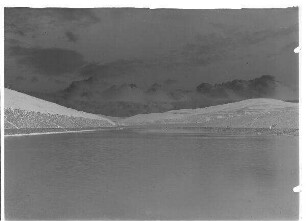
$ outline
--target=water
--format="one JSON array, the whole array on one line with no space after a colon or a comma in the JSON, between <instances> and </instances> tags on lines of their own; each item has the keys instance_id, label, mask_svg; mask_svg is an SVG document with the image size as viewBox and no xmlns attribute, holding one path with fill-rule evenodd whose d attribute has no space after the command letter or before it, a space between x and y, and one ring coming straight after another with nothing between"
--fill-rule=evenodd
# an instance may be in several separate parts
<instances>
[{"instance_id":1,"label":"water","mask_svg":"<svg viewBox=\"0 0 306 221\"><path fill-rule=\"evenodd\" d=\"M174 130L167 133L157 130L151 131L119 130L82 133L45 135L21 137L5 137L5 213L7 219L298 219L298 193L293 193L292 188L298 185L298 137L276 136L218 136L199 132Z\"/></svg>"}]
</instances>

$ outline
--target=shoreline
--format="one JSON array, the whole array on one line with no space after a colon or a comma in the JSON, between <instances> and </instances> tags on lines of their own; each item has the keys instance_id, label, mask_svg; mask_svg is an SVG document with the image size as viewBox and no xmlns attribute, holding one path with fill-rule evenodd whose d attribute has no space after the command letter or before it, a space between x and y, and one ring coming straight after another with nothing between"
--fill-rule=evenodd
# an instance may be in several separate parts
<instances>
[{"instance_id":1,"label":"shoreline","mask_svg":"<svg viewBox=\"0 0 306 221\"><path fill-rule=\"evenodd\" d=\"M89 128L66 128L68 129L60 128L33 128L11 129L5 129L4 137L33 136L41 135L62 134L77 133L98 131L121 130L131 129L136 131L141 130L147 130L147 129L169 132L169 130L178 129L185 129L200 130L207 133L211 133L237 136L242 135L251 135L260 136L264 135L279 136L299 136L299 129L285 129L277 128L279 129L259 128L234 128L212 127L204 127L192 125L174 125L144 126L125 126L121 126L113 127Z\"/></svg>"},{"instance_id":2,"label":"shoreline","mask_svg":"<svg viewBox=\"0 0 306 221\"><path fill-rule=\"evenodd\" d=\"M66 131L50 132L34 133L17 134L10 134L4 135L4 137L8 137L23 136L31 136L42 135L57 134L65 134L74 133L83 132L96 131L98 130L81 130L77 131Z\"/></svg>"},{"instance_id":3,"label":"shoreline","mask_svg":"<svg viewBox=\"0 0 306 221\"><path fill-rule=\"evenodd\" d=\"M46 135L57 134L62 134L79 133L84 132L101 131L108 130L110 129L102 128L96 128L98 129L94 129L76 130L58 131L41 132L27 133L22 133L8 134L4 134L4 137L8 137L29 136Z\"/></svg>"}]
</instances>

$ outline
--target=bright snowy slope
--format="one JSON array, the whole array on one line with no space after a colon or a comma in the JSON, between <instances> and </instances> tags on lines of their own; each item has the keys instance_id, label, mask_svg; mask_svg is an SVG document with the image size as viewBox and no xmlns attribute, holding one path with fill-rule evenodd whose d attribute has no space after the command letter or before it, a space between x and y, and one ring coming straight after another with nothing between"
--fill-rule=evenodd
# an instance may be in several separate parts
<instances>
[{"instance_id":1,"label":"bright snowy slope","mask_svg":"<svg viewBox=\"0 0 306 221\"><path fill-rule=\"evenodd\" d=\"M121 124L126 125L166 124L173 124L177 123L182 124L201 124L201 126L210 127L250 128L267 128L271 127L276 128L293 128L298 129L298 104L289 102L279 101L281 100L258 98L260 99L250 99L238 102L196 109L189 109L175 110L162 113L142 114L127 118L121 121Z\"/></svg>"},{"instance_id":2,"label":"bright snowy slope","mask_svg":"<svg viewBox=\"0 0 306 221\"><path fill-rule=\"evenodd\" d=\"M5 128L9 129L32 128L78 128L101 127L110 127L116 124L112 121L104 117L93 114L83 112L68 108L40 99L15 91L6 88L4 94L5 100L4 104L5 108Z\"/></svg>"}]
</instances>

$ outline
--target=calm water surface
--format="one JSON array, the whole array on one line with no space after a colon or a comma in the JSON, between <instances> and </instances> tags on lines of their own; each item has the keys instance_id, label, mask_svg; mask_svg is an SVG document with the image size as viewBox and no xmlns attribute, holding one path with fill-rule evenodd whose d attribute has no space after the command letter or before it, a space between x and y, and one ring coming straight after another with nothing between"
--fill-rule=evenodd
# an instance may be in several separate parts
<instances>
[{"instance_id":1,"label":"calm water surface","mask_svg":"<svg viewBox=\"0 0 306 221\"><path fill-rule=\"evenodd\" d=\"M298 137L276 136L220 136L185 130L174 130L167 133L156 130L120 130L83 133L46 135L5 138L5 210L7 219L202 219L298 219L298 194L292 192L292 188L298 185Z\"/></svg>"}]
</instances>

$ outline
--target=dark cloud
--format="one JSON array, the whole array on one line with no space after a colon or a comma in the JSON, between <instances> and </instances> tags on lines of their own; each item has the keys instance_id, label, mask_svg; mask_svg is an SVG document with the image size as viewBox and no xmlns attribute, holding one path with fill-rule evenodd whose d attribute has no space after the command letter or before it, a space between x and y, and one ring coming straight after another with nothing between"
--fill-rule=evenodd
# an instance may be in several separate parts
<instances>
[{"instance_id":1,"label":"dark cloud","mask_svg":"<svg viewBox=\"0 0 306 221\"><path fill-rule=\"evenodd\" d=\"M264 76L250 80L235 80L218 84L213 85L208 83L202 83L196 87L196 92L200 93L209 97L220 98L229 98L227 99L234 98L246 99L262 97L273 97L275 94L275 90L277 86L278 82L276 81L274 76L268 75L262 75Z\"/></svg>"},{"instance_id":2,"label":"dark cloud","mask_svg":"<svg viewBox=\"0 0 306 221\"><path fill-rule=\"evenodd\" d=\"M73 43L77 42L78 38L79 37L72 32L68 31L65 33L66 38L67 36L68 41L73 42Z\"/></svg>"},{"instance_id":3,"label":"dark cloud","mask_svg":"<svg viewBox=\"0 0 306 221\"><path fill-rule=\"evenodd\" d=\"M71 50L56 48L29 48L17 46L12 46L14 47L10 47L9 52L12 55L17 56L20 64L26 65L34 68L39 71L37 73L44 75L59 75L74 72L79 67L85 64L82 55L81 55L75 51Z\"/></svg>"},{"instance_id":4,"label":"dark cloud","mask_svg":"<svg viewBox=\"0 0 306 221\"><path fill-rule=\"evenodd\" d=\"M153 93L158 91L158 90L162 89L162 85L157 83L154 83L154 85L153 83L147 91L148 93L152 93L153 91Z\"/></svg>"},{"instance_id":5,"label":"dark cloud","mask_svg":"<svg viewBox=\"0 0 306 221\"><path fill-rule=\"evenodd\" d=\"M105 83L97 82L93 77L79 81L74 81L69 87L58 94L57 100L52 100L62 105L71 107L75 109L84 110L93 113L102 114L112 116L119 116L124 117L144 113L161 112L174 109L189 108L201 108L213 105L222 104L245 99L256 98L275 98L285 89L284 85L277 81L274 76L268 75L263 76L249 80L242 80L238 79L216 84L202 83L191 90L183 90L169 87L160 83L154 83L146 88L140 87L133 83L128 84L112 85ZM288 92L285 92L288 97Z\"/></svg>"}]
</instances>

